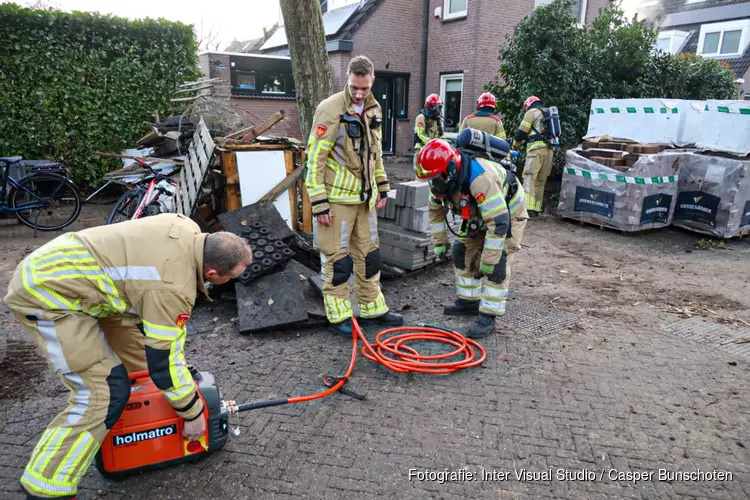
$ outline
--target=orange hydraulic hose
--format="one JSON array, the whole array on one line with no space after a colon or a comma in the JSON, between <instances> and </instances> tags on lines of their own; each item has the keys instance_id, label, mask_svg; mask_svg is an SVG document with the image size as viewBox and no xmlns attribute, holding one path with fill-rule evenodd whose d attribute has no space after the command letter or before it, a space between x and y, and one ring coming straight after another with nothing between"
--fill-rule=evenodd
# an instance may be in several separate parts
<instances>
[{"instance_id":1,"label":"orange hydraulic hose","mask_svg":"<svg viewBox=\"0 0 750 500\"><path fill-rule=\"evenodd\" d=\"M369 343L355 318L352 318L352 351L350 363L345 375L336 379L336 383L332 384L327 390L312 394L294 397L248 403L237 405L233 402L228 405L231 413L284 404L306 402L322 398L341 390L348 381L353 372L357 357L358 341L363 343L361 351L364 357L398 373L446 374L481 365L486 360L486 350L481 344L454 331L427 325L410 326L387 329L378 334L373 344ZM434 355L422 355L406 344L417 341L440 342L456 347L451 352ZM439 361L463 354L463 359L456 361Z\"/></svg>"}]
</instances>

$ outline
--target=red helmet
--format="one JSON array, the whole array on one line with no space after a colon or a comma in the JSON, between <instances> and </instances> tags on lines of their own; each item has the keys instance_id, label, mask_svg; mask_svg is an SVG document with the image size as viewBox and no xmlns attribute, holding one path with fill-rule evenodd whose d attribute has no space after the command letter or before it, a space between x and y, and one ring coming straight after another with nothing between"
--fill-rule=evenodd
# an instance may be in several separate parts
<instances>
[{"instance_id":1,"label":"red helmet","mask_svg":"<svg viewBox=\"0 0 750 500\"><path fill-rule=\"evenodd\" d=\"M428 109L437 107L443 105L443 102L438 94L435 93L428 95L425 101L425 108Z\"/></svg>"},{"instance_id":2,"label":"red helmet","mask_svg":"<svg viewBox=\"0 0 750 500\"><path fill-rule=\"evenodd\" d=\"M492 106L493 110L496 106L496 99L494 95L490 92L486 92L481 94L477 100L477 104L476 109L478 110L484 107Z\"/></svg>"},{"instance_id":3,"label":"red helmet","mask_svg":"<svg viewBox=\"0 0 750 500\"><path fill-rule=\"evenodd\" d=\"M533 95L526 99L526 100L523 105L523 108L524 112L528 111L534 103L539 102L540 102L540 99L536 96Z\"/></svg>"},{"instance_id":4,"label":"red helmet","mask_svg":"<svg viewBox=\"0 0 750 500\"><path fill-rule=\"evenodd\" d=\"M417 157L416 173L418 178L422 180L431 179L441 174L447 174L450 162L454 161L458 170L461 166L461 156L459 152L446 141L442 139L430 139L420 151Z\"/></svg>"}]
</instances>

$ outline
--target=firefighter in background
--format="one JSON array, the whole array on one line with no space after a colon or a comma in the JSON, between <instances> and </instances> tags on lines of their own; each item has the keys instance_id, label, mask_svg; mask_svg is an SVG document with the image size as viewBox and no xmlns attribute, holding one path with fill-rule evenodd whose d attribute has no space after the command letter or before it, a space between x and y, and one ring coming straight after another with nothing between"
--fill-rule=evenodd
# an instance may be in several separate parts
<instances>
[{"instance_id":1,"label":"firefighter in background","mask_svg":"<svg viewBox=\"0 0 750 500\"><path fill-rule=\"evenodd\" d=\"M542 210L545 185L552 169L553 157L553 147L544 139L545 125L543 118L542 104L539 98L531 95L523 104L524 116L521 124L515 135L513 143L513 149L517 150L526 142L526 159L523 173L524 179L524 186L527 196L527 209L530 217L537 217Z\"/></svg>"},{"instance_id":2,"label":"firefighter in background","mask_svg":"<svg viewBox=\"0 0 750 500\"><path fill-rule=\"evenodd\" d=\"M467 330L466 337L477 339L485 337L495 330L495 317L505 314L510 278L510 269L513 256L519 250L527 218L524 202L524 191L515 176L498 163L482 158L474 158L465 152L457 149L444 140L434 139L427 143L417 158L417 178L430 181L431 192L429 209L432 237L436 256L443 256L448 250L447 226L444 206L459 214L463 220L461 229L452 249L457 299L454 304L444 308L444 315L476 315L474 324Z\"/></svg>"},{"instance_id":3,"label":"firefighter in background","mask_svg":"<svg viewBox=\"0 0 750 500\"><path fill-rule=\"evenodd\" d=\"M425 100L424 107L415 119L414 140L414 164L416 167L416 158L423 146L430 140L434 138L445 138L441 119L441 109L443 102L438 94L432 93Z\"/></svg>"},{"instance_id":4,"label":"firefighter in background","mask_svg":"<svg viewBox=\"0 0 750 500\"><path fill-rule=\"evenodd\" d=\"M500 117L494 114L494 110L496 106L496 98L491 92L485 92L477 98L476 112L469 114L463 121L460 126L459 131L463 130L467 128L471 128L485 132L497 138L505 140L506 136L502 121Z\"/></svg>"},{"instance_id":5,"label":"firefighter in background","mask_svg":"<svg viewBox=\"0 0 750 500\"><path fill-rule=\"evenodd\" d=\"M239 236L229 233L202 234L197 224L182 215L163 214L136 220L102 226L60 236L28 255L17 267L4 300L17 319L34 339L51 368L71 393L67 408L49 424L35 448L21 478L21 484L29 499L52 498L71 499L107 433L118 420L130 395L129 372L145 369L179 416L185 419L183 434L189 439L199 439L205 432L204 408L184 357L187 322L199 290L206 295L204 281L219 285L239 276L252 261L251 249Z\"/></svg>"},{"instance_id":6,"label":"firefighter in background","mask_svg":"<svg viewBox=\"0 0 750 500\"><path fill-rule=\"evenodd\" d=\"M352 59L348 67L348 81L344 90L324 100L317 107L307 149L307 173L305 181L316 220L316 243L320 251L325 311L331 328L335 333L352 336L350 292L348 280L353 272L355 276L355 288L362 324L375 323L397 326L403 324L403 317L389 311L380 287L380 271L382 263L379 247L376 210L385 206L389 186L382 159L382 114L380 106L370 91L375 78L373 64L367 57L359 56Z\"/></svg>"}]
</instances>

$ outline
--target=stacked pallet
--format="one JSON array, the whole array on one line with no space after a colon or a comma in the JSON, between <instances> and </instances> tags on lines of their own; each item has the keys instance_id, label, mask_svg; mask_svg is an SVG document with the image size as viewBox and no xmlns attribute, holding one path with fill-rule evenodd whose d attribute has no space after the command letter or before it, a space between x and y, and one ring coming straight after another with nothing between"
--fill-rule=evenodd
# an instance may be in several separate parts
<instances>
[{"instance_id":1,"label":"stacked pallet","mask_svg":"<svg viewBox=\"0 0 750 500\"><path fill-rule=\"evenodd\" d=\"M378 211L378 230L380 241L380 251L383 262L408 271L416 270L436 262L431 236L428 208L429 196L429 183L420 181L412 181L402 183L388 193L387 205ZM450 215L448 217L455 231L456 225ZM449 238L452 242L453 236L449 230Z\"/></svg>"},{"instance_id":2,"label":"stacked pallet","mask_svg":"<svg viewBox=\"0 0 750 500\"><path fill-rule=\"evenodd\" d=\"M674 154L680 156L681 166L679 177L677 203L674 216L673 225L719 238L728 238L750 234L750 161L713 154L685 152Z\"/></svg>"},{"instance_id":3,"label":"stacked pallet","mask_svg":"<svg viewBox=\"0 0 750 500\"><path fill-rule=\"evenodd\" d=\"M594 151L599 155L602 151L574 149L566 152L566 164L563 173L558 209L558 214L563 217L597 224L629 232L666 227L672 222L677 196L677 184L680 168L681 155L652 154L640 156L632 166L614 167L596 161L588 155Z\"/></svg>"}]
</instances>

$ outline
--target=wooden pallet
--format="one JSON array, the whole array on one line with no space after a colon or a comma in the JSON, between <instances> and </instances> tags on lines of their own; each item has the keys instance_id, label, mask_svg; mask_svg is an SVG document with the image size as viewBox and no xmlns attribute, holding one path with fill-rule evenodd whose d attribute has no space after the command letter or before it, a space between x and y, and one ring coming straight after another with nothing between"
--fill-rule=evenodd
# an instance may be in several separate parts
<instances>
[{"instance_id":1,"label":"wooden pallet","mask_svg":"<svg viewBox=\"0 0 750 500\"><path fill-rule=\"evenodd\" d=\"M180 178L174 201L175 212L190 217L192 217L196 204L199 197L206 174L212 162L215 146L208 129L202 118L196 128Z\"/></svg>"},{"instance_id":2,"label":"wooden pallet","mask_svg":"<svg viewBox=\"0 0 750 500\"><path fill-rule=\"evenodd\" d=\"M666 229L664 228L651 228L638 231L627 231L589 216L561 216L563 219L571 221L577 222L582 226L587 226L598 227L601 231L608 230L614 231L623 235L628 235L639 234Z\"/></svg>"}]
</instances>

